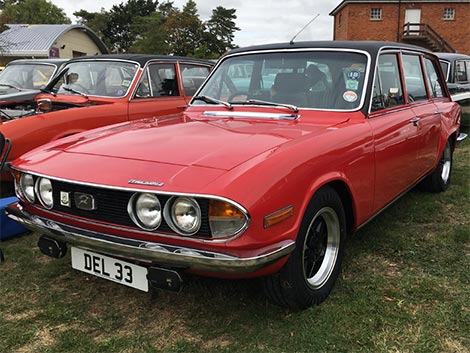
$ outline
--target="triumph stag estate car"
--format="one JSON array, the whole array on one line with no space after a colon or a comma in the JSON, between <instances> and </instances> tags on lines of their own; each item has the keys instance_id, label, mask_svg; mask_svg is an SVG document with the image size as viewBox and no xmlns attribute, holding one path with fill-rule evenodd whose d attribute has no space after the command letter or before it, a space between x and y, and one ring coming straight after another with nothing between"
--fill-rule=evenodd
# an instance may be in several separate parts
<instances>
[{"instance_id":1,"label":"triumph stag estate car","mask_svg":"<svg viewBox=\"0 0 470 353\"><path fill-rule=\"evenodd\" d=\"M161 118L151 118L82 133L48 144L17 159L12 165L19 202L8 206L9 217L40 233L39 246L45 254L59 258L70 248L72 268L145 291L151 286L179 290L187 273L230 278L262 277L267 295L276 303L294 309L302 309L321 302L328 296L340 271L346 235L352 233L417 183L434 192L445 191L450 182L453 152L459 128L460 107L450 100L438 59L432 53L416 47L384 42L301 42L258 46L234 50L222 57L185 112Z\"/></svg>"},{"instance_id":2,"label":"triumph stag estate car","mask_svg":"<svg viewBox=\"0 0 470 353\"><path fill-rule=\"evenodd\" d=\"M28 151L47 142L97 127L143 118L180 112L185 109L191 97L204 80L214 63L210 61L175 56L129 55L102 55L90 57L82 57L71 60L40 94L36 96L33 110L30 103L12 106L15 110L0 111L2 118L0 132L13 143L6 166L15 158ZM3 179L11 174L3 173Z\"/></svg>"}]
</instances>

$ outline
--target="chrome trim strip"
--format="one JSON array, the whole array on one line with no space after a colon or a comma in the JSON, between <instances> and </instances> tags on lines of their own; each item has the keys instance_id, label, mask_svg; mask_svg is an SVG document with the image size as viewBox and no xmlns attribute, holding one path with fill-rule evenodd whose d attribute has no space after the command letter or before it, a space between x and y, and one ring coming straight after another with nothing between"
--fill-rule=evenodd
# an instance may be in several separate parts
<instances>
[{"instance_id":1,"label":"chrome trim strip","mask_svg":"<svg viewBox=\"0 0 470 353\"><path fill-rule=\"evenodd\" d=\"M53 238L71 245L112 256L148 262L152 262L165 266L173 266L182 267L194 270L206 271L216 273L240 274L253 272L263 268L287 255L295 249L295 243L292 239L271 245L269 249L259 249L259 255L251 257L240 257L227 254L165 244L161 243L144 241L114 236L70 226L33 215L25 210L16 203L6 208L7 216L33 231L48 235Z\"/></svg>"},{"instance_id":2,"label":"chrome trim strip","mask_svg":"<svg viewBox=\"0 0 470 353\"><path fill-rule=\"evenodd\" d=\"M268 119L291 120L296 120L301 116L298 114L279 114L271 113L249 112L239 112L231 111L227 112L223 111L204 111L203 114L205 116L228 117L243 117L264 118Z\"/></svg>"}]
</instances>

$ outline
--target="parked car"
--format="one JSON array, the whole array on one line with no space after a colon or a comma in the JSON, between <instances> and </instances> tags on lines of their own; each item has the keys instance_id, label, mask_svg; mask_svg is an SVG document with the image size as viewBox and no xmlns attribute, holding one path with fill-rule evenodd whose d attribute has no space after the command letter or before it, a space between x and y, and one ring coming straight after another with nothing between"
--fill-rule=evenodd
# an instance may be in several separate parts
<instances>
[{"instance_id":1,"label":"parked car","mask_svg":"<svg viewBox=\"0 0 470 353\"><path fill-rule=\"evenodd\" d=\"M275 303L294 309L302 309L321 302L328 296L340 271L346 236L365 224L418 182L432 192L446 191L450 182L453 153L459 128L460 106L451 101L437 57L423 48L387 42L347 42L329 41L273 44L234 50L223 56L183 113L162 118L151 118L89 131L48 144L17 159L12 165L19 202L7 206L9 217L42 234L37 244L45 254L59 258L70 248L72 268L145 291L151 286L179 291L187 273L230 278L262 277L267 294ZM246 68L242 77L237 74L240 65Z\"/></svg>"},{"instance_id":2,"label":"parked car","mask_svg":"<svg viewBox=\"0 0 470 353\"><path fill-rule=\"evenodd\" d=\"M0 132L13 143L6 165L22 154L44 143L90 129L110 124L180 112L185 109L190 98L203 81L213 66L213 62L204 60L172 56L140 55L102 55L90 57L81 57L68 62L63 69L35 99L36 105L35 109L13 110L1 110L2 122L0 126ZM6 172L1 177L6 179Z\"/></svg>"},{"instance_id":3,"label":"parked car","mask_svg":"<svg viewBox=\"0 0 470 353\"><path fill-rule=\"evenodd\" d=\"M10 62L0 74L0 108L14 108L21 103L21 109L31 109L34 105L34 99L40 91L40 89L44 88L67 60L65 59L21 59Z\"/></svg>"},{"instance_id":4,"label":"parked car","mask_svg":"<svg viewBox=\"0 0 470 353\"><path fill-rule=\"evenodd\" d=\"M462 111L462 123L470 127L470 57L469 55L454 53L435 53L439 58L447 83L452 99L461 105Z\"/></svg>"}]
</instances>

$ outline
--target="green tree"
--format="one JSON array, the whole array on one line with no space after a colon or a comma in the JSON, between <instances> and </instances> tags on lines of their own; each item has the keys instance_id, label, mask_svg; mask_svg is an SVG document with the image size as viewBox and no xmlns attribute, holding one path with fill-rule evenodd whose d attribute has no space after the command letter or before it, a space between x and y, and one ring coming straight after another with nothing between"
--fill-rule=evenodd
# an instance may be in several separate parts
<instances>
[{"instance_id":1,"label":"green tree","mask_svg":"<svg viewBox=\"0 0 470 353\"><path fill-rule=\"evenodd\" d=\"M151 53L156 54L169 54L207 58L216 58L229 49L234 48L233 41L235 31L240 30L235 26L236 9L227 9L220 6L214 9L210 20L204 23L199 17L195 0L188 0L181 11L173 5L173 1L162 2L147 0L128 0L128 2L113 6L110 11L90 12L83 9L74 13L79 19L79 23L86 25L95 31L101 38L105 44L115 52Z\"/></svg>"},{"instance_id":2,"label":"green tree","mask_svg":"<svg viewBox=\"0 0 470 353\"><path fill-rule=\"evenodd\" d=\"M122 3L118 5L114 5L108 13L108 22L105 28L103 28L102 33L106 41L105 41L114 52L127 52L129 49L135 42L140 34L137 32L136 28L133 24L140 21L141 18L149 16L155 13L157 9L158 1L146 0L128 0L128 3Z\"/></svg>"},{"instance_id":3,"label":"green tree","mask_svg":"<svg viewBox=\"0 0 470 353\"><path fill-rule=\"evenodd\" d=\"M182 11L175 9L170 12L164 26L166 30L170 52L175 55L183 55L194 56L200 46L203 42L203 34L205 29L205 25L200 19L197 13L196 3L192 0L189 0L184 6Z\"/></svg>"},{"instance_id":4,"label":"green tree","mask_svg":"<svg viewBox=\"0 0 470 353\"><path fill-rule=\"evenodd\" d=\"M224 53L228 50L237 47L233 45L234 32L239 30L235 23L237 17L235 13L237 9L229 9L219 6L212 10L212 15L210 19L206 24L207 28L207 34L208 50L214 54L222 55Z\"/></svg>"},{"instance_id":5,"label":"green tree","mask_svg":"<svg viewBox=\"0 0 470 353\"><path fill-rule=\"evenodd\" d=\"M2 24L11 23L40 24L64 24L71 23L70 19L68 18L63 10L47 0L26 0L22 1L5 1L4 8L0 16L0 21Z\"/></svg>"},{"instance_id":6,"label":"green tree","mask_svg":"<svg viewBox=\"0 0 470 353\"><path fill-rule=\"evenodd\" d=\"M134 53L157 54L164 55L169 53L169 46L167 40L167 36L165 28L162 24L166 21L161 13L155 13L149 16L139 18L133 26L133 30L137 33L142 33L137 38L133 45L130 47L129 51Z\"/></svg>"}]
</instances>

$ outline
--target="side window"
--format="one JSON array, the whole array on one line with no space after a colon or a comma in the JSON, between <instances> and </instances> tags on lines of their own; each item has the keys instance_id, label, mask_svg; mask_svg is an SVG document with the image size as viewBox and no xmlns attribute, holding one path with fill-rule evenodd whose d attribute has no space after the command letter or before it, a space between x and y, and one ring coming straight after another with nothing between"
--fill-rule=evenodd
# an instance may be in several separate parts
<instances>
[{"instance_id":1,"label":"side window","mask_svg":"<svg viewBox=\"0 0 470 353\"><path fill-rule=\"evenodd\" d=\"M397 54L384 54L379 57L379 60L373 90L372 107L372 111L374 111L404 104L403 93L401 85L399 68Z\"/></svg>"},{"instance_id":2,"label":"side window","mask_svg":"<svg viewBox=\"0 0 470 353\"><path fill-rule=\"evenodd\" d=\"M178 83L176 77L175 64L151 64L143 74L144 76L138 87L136 95L137 98L148 97L180 96L179 95Z\"/></svg>"},{"instance_id":3,"label":"side window","mask_svg":"<svg viewBox=\"0 0 470 353\"><path fill-rule=\"evenodd\" d=\"M456 64L456 82L468 82L468 73L466 69L465 61L457 61Z\"/></svg>"},{"instance_id":4,"label":"side window","mask_svg":"<svg viewBox=\"0 0 470 353\"><path fill-rule=\"evenodd\" d=\"M405 82L408 98L410 102L428 99L424 81L423 74L420 62L420 57L416 55L403 54L403 70L405 78Z\"/></svg>"},{"instance_id":5,"label":"side window","mask_svg":"<svg viewBox=\"0 0 470 353\"><path fill-rule=\"evenodd\" d=\"M425 64L427 80L428 84L428 88L432 98L435 98L444 97L442 86L439 76L438 76L436 68L434 64L430 59L426 58L425 59Z\"/></svg>"},{"instance_id":6,"label":"side window","mask_svg":"<svg viewBox=\"0 0 470 353\"><path fill-rule=\"evenodd\" d=\"M183 83L184 91L186 96L193 96L197 90L201 85L204 81L206 77L209 73L209 68L205 66L201 66L185 64L181 64L180 66Z\"/></svg>"}]
</instances>

